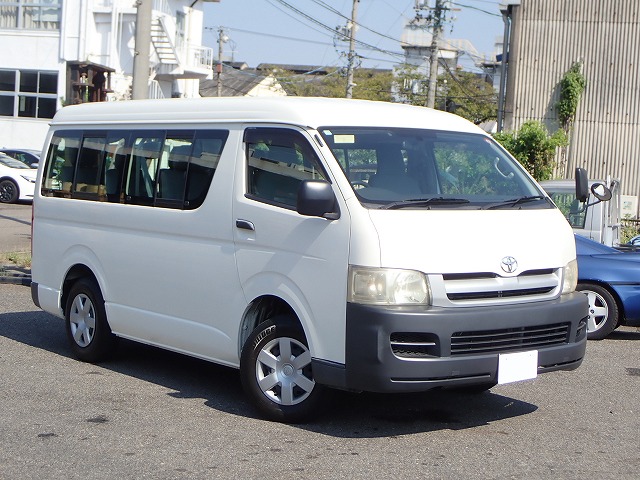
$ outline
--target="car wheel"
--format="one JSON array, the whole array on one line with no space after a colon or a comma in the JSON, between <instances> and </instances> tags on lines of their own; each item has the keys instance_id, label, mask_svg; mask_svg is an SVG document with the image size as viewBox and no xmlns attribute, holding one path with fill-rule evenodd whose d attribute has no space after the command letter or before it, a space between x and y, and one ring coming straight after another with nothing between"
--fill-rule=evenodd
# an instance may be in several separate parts
<instances>
[{"instance_id":1,"label":"car wheel","mask_svg":"<svg viewBox=\"0 0 640 480\"><path fill-rule=\"evenodd\" d=\"M88 279L80 279L71 288L66 304L65 312L67 336L71 347L76 357L83 361L90 362L97 362L105 359L114 350L116 338L111 331L107 321L103 297L98 286L95 281Z\"/></svg>"},{"instance_id":2,"label":"car wheel","mask_svg":"<svg viewBox=\"0 0 640 480\"><path fill-rule=\"evenodd\" d=\"M577 290L587 295L589 303L589 307L587 327L587 333L588 339L595 340L601 340L608 336L618 325L619 312L617 304L615 299L609 291L603 287L595 284L578 284Z\"/></svg>"},{"instance_id":3,"label":"car wheel","mask_svg":"<svg viewBox=\"0 0 640 480\"><path fill-rule=\"evenodd\" d=\"M19 196L19 189L16 183L9 179L5 179L0 182L0 203L14 203L18 200Z\"/></svg>"},{"instance_id":4,"label":"car wheel","mask_svg":"<svg viewBox=\"0 0 640 480\"><path fill-rule=\"evenodd\" d=\"M268 320L259 325L248 337L241 354L240 371L243 388L256 408L268 419L289 423L295 423L307 420L318 413L322 402L324 388L315 382L311 366L311 356L304 334L300 328L293 325L291 321L284 323L281 319Z\"/></svg>"}]
</instances>

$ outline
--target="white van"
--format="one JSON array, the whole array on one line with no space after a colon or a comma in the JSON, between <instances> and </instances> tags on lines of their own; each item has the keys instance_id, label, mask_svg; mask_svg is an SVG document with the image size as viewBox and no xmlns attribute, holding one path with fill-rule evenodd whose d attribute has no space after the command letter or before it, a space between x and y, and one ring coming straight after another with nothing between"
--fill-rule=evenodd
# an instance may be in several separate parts
<instances>
[{"instance_id":1,"label":"white van","mask_svg":"<svg viewBox=\"0 0 640 480\"><path fill-rule=\"evenodd\" d=\"M241 380L254 405L268 418L291 422L306 419L322 406L324 386L360 391L403 392L455 386L484 391L496 384L531 378L543 372L578 368L586 349L587 298L575 290L577 271L572 231L561 213L519 164L483 131L460 117L426 108L364 101L316 98L225 98L88 104L63 108L53 118L38 176L33 225L32 296L37 306L64 319L72 350L82 361L100 361L112 350L116 337L131 339L240 369Z\"/></svg>"}]
</instances>

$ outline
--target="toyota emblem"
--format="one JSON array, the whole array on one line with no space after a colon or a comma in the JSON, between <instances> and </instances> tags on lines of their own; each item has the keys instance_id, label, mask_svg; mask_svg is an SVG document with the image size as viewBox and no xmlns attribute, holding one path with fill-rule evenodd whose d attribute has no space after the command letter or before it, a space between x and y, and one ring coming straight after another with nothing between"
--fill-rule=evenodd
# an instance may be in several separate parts
<instances>
[{"instance_id":1,"label":"toyota emblem","mask_svg":"<svg viewBox=\"0 0 640 480\"><path fill-rule=\"evenodd\" d=\"M509 273L513 273L517 270L518 266L517 262L515 258L511 256L505 256L501 261L501 267L504 272Z\"/></svg>"}]
</instances>

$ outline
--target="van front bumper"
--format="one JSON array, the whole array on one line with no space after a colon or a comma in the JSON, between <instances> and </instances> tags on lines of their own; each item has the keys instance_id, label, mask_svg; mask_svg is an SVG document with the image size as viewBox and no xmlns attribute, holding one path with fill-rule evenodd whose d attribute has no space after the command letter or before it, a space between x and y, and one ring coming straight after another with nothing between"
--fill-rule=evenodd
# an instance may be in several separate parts
<instances>
[{"instance_id":1,"label":"van front bumper","mask_svg":"<svg viewBox=\"0 0 640 480\"><path fill-rule=\"evenodd\" d=\"M420 391L442 386L466 386L497 383L499 354L534 350L538 350L538 373L560 370L573 370L581 364L586 350L586 326L588 303L585 295L575 292L551 301L474 308L408 307L390 307L347 304L346 333L346 363L342 364L313 359L314 378L320 383L338 388L361 391L387 392Z\"/></svg>"}]
</instances>

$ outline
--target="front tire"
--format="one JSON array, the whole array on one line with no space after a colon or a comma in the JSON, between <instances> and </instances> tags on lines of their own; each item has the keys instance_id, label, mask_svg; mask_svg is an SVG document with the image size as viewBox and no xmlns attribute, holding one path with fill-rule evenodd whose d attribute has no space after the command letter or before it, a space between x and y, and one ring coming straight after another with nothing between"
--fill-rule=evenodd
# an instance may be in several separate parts
<instances>
[{"instance_id":1,"label":"front tire","mask_svg":"<svg viewBox=\"0 0 640 480\"><path fill-rule=\"evenodd\" d=\"M271 320L267 320L259 325L248 338L242 351L240 363L240 371L242 384L253 405L268 419L288 423L295 423L305 421L318 414L322 401L324 387L315 382L311 366L311 356L304 333L299 327Z\"/></svg>"},{"instance_id":2,"label":"front tire","mask_svg":"<svg viewBox=\"0 0 640 480\"><path fill-rule=\"evenodd\" d=\"M19 189L16 183L9 179L6 179L0 182L0 203L14 203L18 200L19 196Z\"/></svg>"},{"instance_id":3,"label":"front tire","mask_svg":"<svg viewBox=\"0 0 640 480\"><path fill-rule=\"evenodd\" d=\"M115 347L116 338L111 331L107 321L103 297L98 286L94 280L83 278L73 284L66 302L65 315L67 336L72 350L76 357L82 361L94 363L106 359Z\"/></svg>"},{"instance_id":4,"label":"front tire","mask_svg":"<svg viewBox=\"0 0 640 480\"><path fill-rule=\"evenodd\" d=\"M584 283L577 286L577 290L587 295L589 303L589 313L587 325L587 337L591 340L600 340L606 338L610 333L614 331L618 324L619 312L616 300L610 292L605 288L595 284Z\"/></svg>"}]
</instances>

